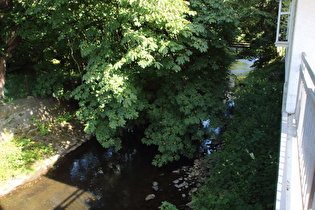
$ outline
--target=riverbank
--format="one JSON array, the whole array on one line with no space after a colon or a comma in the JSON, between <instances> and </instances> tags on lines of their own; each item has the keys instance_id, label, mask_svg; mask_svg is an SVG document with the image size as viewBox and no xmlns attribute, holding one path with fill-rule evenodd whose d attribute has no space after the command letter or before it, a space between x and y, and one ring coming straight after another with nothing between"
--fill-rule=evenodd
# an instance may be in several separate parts
<instances>
[{"instance_id":1,"label":"riverbank","mask_svg":"<svg viewBox=\"0 0 315 210\"><path fill-rule=\"evenodd\" d=\"M37 160L28 165L26 170L17 170L16 174L11 176L8 174L1 174L2 179L0 181L0 197L2 197L13 191L19 187L27 183L38 179L48 171L55 163L59 159L69 152L74 150L85 142L91 139L91 135L84 133L82 125L74 120L66 121L61 119L69 112L69 107L62 106L59 102L53 99L40 99L32 97L17 100L0 105L0 146L3 146L9 142L19 138L29 139L29 144L38 144L49 146L52 152ZM16 146L18 152L23 152L21 146ZM6 158L5 154L1 154L4 160ZM0 173L6 173L3 169Z\"/></svg>"}]
</instances>

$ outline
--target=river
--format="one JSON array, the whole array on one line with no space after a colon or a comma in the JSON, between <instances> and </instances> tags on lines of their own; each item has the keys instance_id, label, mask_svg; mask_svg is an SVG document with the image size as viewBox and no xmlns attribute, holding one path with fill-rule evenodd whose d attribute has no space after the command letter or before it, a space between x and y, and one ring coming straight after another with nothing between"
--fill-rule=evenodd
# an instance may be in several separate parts
<instances>
[{"instance_id":1,"label":"river","mask_svg":"<svg viewBox=\"0 0 315 210\"><path fill-rule=\"evenodd\" d=\"M52 170L40 179L23 186L9 195L0 199L1 208L5 210L13 210L17 209L21 210L64 209L128 209L156 209L160 206L162 201L168 201L176 205L181 209L186 209L185 204L189 202L188 196L183 197L183 192L178 192L180 191L171 183L182 175L173 171L179 169L184 165L191 162L185 161L177 162L162 168L154 167L151 163L155 149L140 144L130 137L122 150L117 152L113 149L103 149L96 140L91 140L80 147L57 162ZM150 194L154 194L155 198L149 201L145 201L146 196ZM158 191L152 189L153 182L158 183Z\"/></svg>"}]
</instances>

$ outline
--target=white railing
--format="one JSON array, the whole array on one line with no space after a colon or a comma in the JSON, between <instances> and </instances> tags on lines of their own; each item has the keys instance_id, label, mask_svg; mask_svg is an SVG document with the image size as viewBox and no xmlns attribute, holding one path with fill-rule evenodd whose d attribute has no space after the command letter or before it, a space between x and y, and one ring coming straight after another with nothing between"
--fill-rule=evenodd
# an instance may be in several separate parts
<instances>
[{"instance_id":1,"label":"white railing","mask_svg":"<svg viewBox=\"0 0 315 210\"><path fill-rule=\"evenodd\" d=\"M301 186L303 209L315 209L314 189L315 191L315 91L315 78L313 70L310 65L308 61L305 53L302 53L302 59L300 71L300 77L298 93L297 102L297 107L295 117L296 117L297 139L298 143L299 163L301 180Z\"/></svg>"},{"instance_id":2,"label":"white railing","mask_svg":"<svg viewBox=\"0 0 315 210\"><path fill-rule=\"evenodd\" d=\"M314 67L309 63L305 53L302 53L299 78L296 111L293 115L286 112L286 99L289 94L287 84L287 82L284 87L282 115L281 136L279 162L278 178L276 204L275 210L298 210L315 209L315 199L314 195L315 187L315 84Z\"/></svg>"}]
</instances>

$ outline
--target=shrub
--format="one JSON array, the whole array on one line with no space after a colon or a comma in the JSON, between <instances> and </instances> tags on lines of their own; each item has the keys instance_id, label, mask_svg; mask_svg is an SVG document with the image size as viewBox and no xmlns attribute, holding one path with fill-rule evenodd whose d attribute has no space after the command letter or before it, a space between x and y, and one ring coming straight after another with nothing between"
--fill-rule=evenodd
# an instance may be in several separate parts
<instances>
[{"instance_id":1,"label":"shrub","mask_svg":"<svg viewBox=\"0 0 315 210\"><path fill-rule=\"evenodd\" d=\"M276 185L280 131L281 108L282 94L282 80L284 69L283 63L276 62L263 69L257 69L250 73L246 79L244 79L242 87L237 87L235 91L235 108L234 117L228 122L227 131L224 133L223 138L226 145L222 152L214 154L210 167L212 172L205 186L194 199L196 203L195 209L272 209L276 190Z\"/></svg>"}]
</instances>

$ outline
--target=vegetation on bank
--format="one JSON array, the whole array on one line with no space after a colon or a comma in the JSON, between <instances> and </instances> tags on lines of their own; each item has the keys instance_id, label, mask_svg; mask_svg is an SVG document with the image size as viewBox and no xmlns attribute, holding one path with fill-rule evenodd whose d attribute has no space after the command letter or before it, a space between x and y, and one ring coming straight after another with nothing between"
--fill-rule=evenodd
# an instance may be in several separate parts
<instances>
[{"instance_id":1,"label":"vegetation on bank","mask_svg":"<svg viewBox=\"0 0 315 210\"><path fill-rule=\"evenodd\" d=\"M5 140L0 141L0 184L3 184L11 180L19 179L19 176L27 174L32 174L37 173L36 167L42 163L46 158L50 158L58 152L62 147L66 147L65 142L69 141L68 137L75 138L77 135L73 133L81 131L76 126L74 120L74 114L66 113L58 117L51 123L44 122L32 116L30 120L34 123L33 124L27 134L23 134L15 133L15 134L4 132Z\"/></svg>"},{"instance_id":2,"label":"vegetation on bank","mask_svg":"<svg viewBox=\"0 0 315 210\"><path fill-rule=\"evenodd\" d=\"M1 143L0 150L0 166L1 164L0 173L0 184L15 178L15 177L24 173L27 173L33 170L32 165L34 162L43 160L46 157L54 153L52 145L41 141L37 141L31 138L17 138L9 137L8 140Z\"/></svg>"},{"instance_id":3,"label":"vegetation on bank","mask_svg":"<svg viewBox=\"0 0 315 210\"><path fill-rule=\"evenodd\" d=\"M227 209L273 209L276 190L280 133L281 111L282 93L284 70L284 62L277 61L263 68L258 68L251 72L236 88L234 92L235 102L233 117L228 120L226 130L223 135L222 139L225 145L221 151L212 154L209 158L209 167L211 174L205 185L194 199L195 203L195 209L218 209L222 210Z\"/></svg>"}]
</instances>

